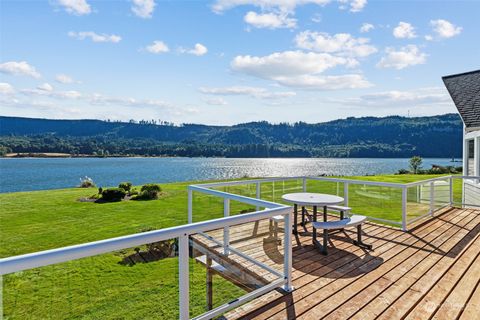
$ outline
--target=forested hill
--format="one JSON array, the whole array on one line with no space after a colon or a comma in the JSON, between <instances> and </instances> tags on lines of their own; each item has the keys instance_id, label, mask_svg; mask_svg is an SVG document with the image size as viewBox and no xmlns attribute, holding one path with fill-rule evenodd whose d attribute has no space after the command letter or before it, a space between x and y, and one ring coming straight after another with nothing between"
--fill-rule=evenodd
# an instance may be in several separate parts
<instances>
[{"instance_id":1,"label":"forested hill","mask_svg":"<svg viewBox=\"0 0 480 320\"><path fill-rule=\"evenodd\" d=\"M57 152L75 154L169 156L213 156L236 157L408 157L415 155L426 157L460 157L462 152L462 121L456 113L437 116L408 118L397 116L379 118L373 117L350 118L315 124L300 123L290 124L271 124L267 122L255 122L229 126L214 126L190 124L184 124L177 126L167 123L158 124L154 121L143 121L139 123L112 122L96 120L55 120L9 117L0 117L0 148L5 152Z\"/></svg>"}]
</instances>

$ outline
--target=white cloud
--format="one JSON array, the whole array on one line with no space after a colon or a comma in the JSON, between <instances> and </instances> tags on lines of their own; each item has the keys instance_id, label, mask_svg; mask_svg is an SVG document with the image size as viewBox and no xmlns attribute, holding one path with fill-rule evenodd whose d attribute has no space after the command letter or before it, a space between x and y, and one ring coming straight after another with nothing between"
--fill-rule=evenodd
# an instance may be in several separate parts
<instances>
[{"instance_id":1,"label":"white cloud","mask_svg":"<svg viewBox=\"0 0 480 320\"><path fill-rule=\"evenodd\" d=\"M314 90L328 90L351 89L368 88L374 86L360 74L347 74L335 76L331 75L326 76L320 75L303 75L291 77L280 77L276 78L277 82L285 86Z\"/></svg>"},{"instance_id":2,"label":"white cloud","mask_svg":"<svg viewBox=\"0 0 480 320\"><path fill-rule=\"evenodd\" d=\"M327 33L319 32L305 31L298 34L295 38L296 46L303 49L313 50L318 52L335 53L343 56L358 57L365 57L374 53L378 50L373 46L369 44L369 39L365 38L355 38L349 34L343 33L336 34L332 36Z\"/></svg>"},{"instance_id":3,"label":"white cloud","mask_svg":"<svg viewBox=\"0 0 480 320\"><path fill-rule=\"evenodd\" d=\"M340 7L341 9L345 9L349 8L349 11L352 12L358 12L362 11L367 4L367 0L338 0L338 3L339 1L341 5Z\"/></svg>"},{"instance_id":4,"label":"white cloud","mask_svg":"<svg viewBox=\"0 0 480 320\"><path fill-rule=\"evenodd\" d=\"M11 61L0 64L0 72L5 74L28 76L35 78L39 78L41 77L40 73L38 73L34 67L30 65L25 61Z\"/></svg>"},{"instance_id":5,"label":"white cloud","mask_svg":"<svg viewBox=\"0 0 480 320\"><path fill-rule=\"evenodd\" d=\"M269 91L264 88L245 86L231 86L229 87L211 88L203 87L199 88L200 92L207 94L216 95L243 95L248 96L259 99L279 99L292 97L296 95L296 92L287 91L275 92Z\"/></svg>"},{"instance_id":6,"label":"white cloud","mask_svg":"<svg viewBox=\"0 0 480 320\"><path fill-rule=\"evenodd\" d=\"M133 13L137 16L141 18L151 18L152 16L156 5L154 0L132 0L132 5L131 9Z\"/></svg>"},{"instance_id":7,"label":"white cloud","mask_svg":"<svg viewBox=\"0 0 480 320\"><path fill-rule=\"evenodd\" d=\"M232 62L231 65L234 70L262 78L271 79L280 76L291 76L320 73L328 69L341 65L353 64L355 60L341 57L337 57L326 53L318 53L310 52L306 53L301 51L285 51L271 54L267 56L259 57L247 55L245 56L236 56Z\"/></svg>"},{"instance_id":8,"label":"white cloud","mask_svg":"<svg viewBox=\"0 0 480 320\"><path fill-rule=\"evenodd\" d=\"M312 22L316 23L320 23L322 21L322 17L321 14L317 13L316 14L315 13L311 19Z\"/></svg>"},{"instance_id":9,"label":"white cloud","mask_svg":"<svg viewBox=\"0 0 480 320\"><path fill-rule=\"evenodd\" d=\"M398 26L394 28L393 33L394 37L396 38L400 38L402 39L407 38L409 39L414 38L417 36L415 32L415 28L409 23L405 22L399 22Z\"/></svg>"},{"instance_id":10,"label":"white cloud","mask_svg":"<svg viewBox=\"0 0 480 320\"><path fill-rule=\"evenodd\" d=\"M361 27L360 26L360 31L361 33L365 33L370 32L370 31L375 29L375 26L373 24L367 23L363 23Z\"/></svg>"},{"instance_id":11,"label":"white cloud","mask_svg":"<svg viewBox=\"0 0 480 320\"><path fill-rule=\"evenodd\" d=\"M284 11L293 11L296 7L300 5L311 4L316 4L322 6L331 2L331 0L217 0L212 7L212 10L217 13L220 13L238 6L249 5L255 6L260 8L263 10L270 10L274 9Z\"/></svg>"},{"instance_id":12,"label":"white cloud","mask_svg":"<svg viewBox=\"0 0 480 320\"><path fill-rule=\"evenodd\" d=\"M145 48L148 52L156 54L164 53L169 52L169 47L162 41L154 41L153 44L150 45Z\"/></svg>"},{"instance_id":13,"label":"white cloud","mask_svg":"<svg viewBox=\"0 0 480 320\"><path fill-rule=\"evenodd\" d=\"M65 74L57 74L55 78L56 81L63 84L70 84L75 82L75 80L71 77Z\"/></svg>"},{"instance_id":14,"label":"white cloud","mask_svg":"<svg viewBox=\"0 0 480 320\"><path fill-rule=\"evenodd\" d=\"M10 83L1 82L0 85L0 94L5 95L13 95L15 92L15 90L12 85L8 84Z\"/></svg>"},{"instance_id":15,"label":"white cloud","mask_svg":"<svg viewBox=\"0 0 480 320\"><path fill-rule=\"evenodd\" d=\"M221 97L208 97L203 99L204 102L210 105L228 105L227 101Z\"/></svg>"},{"instance_id":16,"label":"white cloud","mask_svg":"<svg viewBox=\"0 0 480 320\"><path fill-rule=\"evenodd\" d=\"M115 106L138 107L152 107L171 108L175 107L171 104L161 100L149 99L137 99L129 97L115 97L107 96L100 94L96 93L91 95L87 95L86 98L89 103L95 105L111 105Z\"/></svg>"},{"instance_id":17,"label":"white cloud","mask_svg":"<svg viewBox=\"0 0 480 320\"><path fill-rule=\"evenodd\" d=\"M433 36L429 35L425 35L424 39L425 37L425 40L430 41L434 40L433 39Z\"/></svg>"},{"instance_id":18,"label":"white cloud","mask_svg":"<svg viewBox=\"0 0 480 320\"><path fill-rule=\"evenodd\" d=\"M117 35L99 34L96 33L91 31L85 32L76 32L70 31L69 33L68 31L68 36L79 40L84 40L88 38L89 38L94 42L106 42L117 43L121 41L122 39L121 37Z\"/></svg>"},{"instance_id":19,"label":"white cloud","mask_svg":"<svg viewBox=\"0 0 480 320\"><path fill-rule=\"evenodd\" d=\"M5 91L5 95L0 95L0 104L5 107L5 114L24 116L37 117L64 118L67 116L84 117L86 113L92 118L101 118L120 119L127 120L133 117L137 119L143 118L150 119L154 118L169 119L178 119L178 121L185 121L185 116L191 116L199 111L193 106L179 106L165 101L153 99L138 99L130 97L109 96L97 93L84 93L76 91L57 91L53 89L52 91L37 89L28 89L18 90L18 94L7 94L12 91L8 84L0 84L0 91Z\"/></svg>"},{"instance_id":20,"label":"white cloud","mask_svg":"<svg viewBox=\"0 0 480 320\"><path fill-rule=\"evenodd\" d=\"M295 28L297 20L293 18L289 17L289 13L285 12L275 13L272 12L268 13L261 13L261 14L251 11L249 11L244 17L244 21L249 24L256 28L266 28L270 29L285 28Z\"/></svg>"},{"instance_id":21,"label":"white cloud","mask_svg":"<svg viewBox=\"0 0 480 320\"><path fill-rule=\"evenodd\" d=\"M323 6L334 1L332 0L217 0L212 7L212 10L217 13L220 13L238 6L246 5L250 5L258 7L264 10L278 9L284 11L293 11L298 6L312 4ZM366 5L368 0L336 0L340 5L340 9L348 9L352 12L360 12Z\"/></svg>"},{"instance_id":22,"label":"white cloud","mask_svg":"<svg viewBox=\"0 0 480 320\"><path fill-rule=\"evenodd\" d=\"M395 68L399 70L407 67L425 63L426 61L427 54L421 52L419 48L415 45L408 45L397 50L391 47L385 48L386 56L382 57L380 61L377 65L377 67L386 68Z\"/></svg>"},{"instance_id":23,"label":"white cloud","mask_svg":"<svg viewBox=\"0 0 480 320\"><path fill-rule=\"evenodd\" d=\"M41 89L37 87L37 89L24 89L20 91L23 95L30 96L41 96L58 99L79 99L83 97L83 96L80 92L72 90L66 91L57 91L49 90L45 90L45 88Z\"/></svg>"},{"instance_id":24,"label":"white cloud","mask_svg":"<svg viewBox=\"0 0 480 320\"><path fill-rule=\"evenodd\" d=\"M174 106L164 101L151 99L137 99L129 97L114 97L96 93L93 94L83 93L74 90L64 91L56 91L51 88L53 90L48 90L42 86L42 89L40 86L35 89L24 89L19 92L25 96L33 96L50 98L62 100L82 100L92 105L113 106L140 107L164 107L173 108Z\"/></svg>"},{"instance_id":25,"label":"white cloud","mask_svg":"<svg viewBox=\"0 0 480 320\"><path fill-rule=\"evenodd\" d=\"M358 97L341 99L330 99L330 101L350 106L355 105L365 107L375 107L396 108L401 107L403 108L430 105L436 107L441 104L445 104L452 105L451 100L445 89L440 87L429 87L427 88L422 88L414 90L406 91L393 90L363 95Z\"/></svg>"},{"instance_id":26,"label":"white cloud","mask_svg":"<svg viewBox=\"0 0 480 320\"><path fill-rule=\"evenodd\" d=\"M320 6L324 6L334 1L340 3L340 9L348 9L352 12L360 12L365 6L368 0L216 0L211 9L216 13L220 14L228 10L238 6L253 6L261 9L261 13L250 11L244 17L244 21L256 28L268 28L272 29L283 28L295 28L297 23L296 19L292 17L295 13L296 6L299 6L311 4ZM319 15L315 15L312 19L313 22L320 22L321 18Z\"/></svg>"},{"instance_id":27,"label":"white cloud","mask_svg":"<svg viewBox=\"0 0 480 320\"><path fill-rule=\"evenodd\" d=\"M199 43L196 43L193 49L190 49L180 48L177 50L181 53L186 53L194 55L199 56L205 55L208 51L207 47Z\"/></svg>"},{"instance_id":28,"label":"white cloud","mask_svg":"<svg viewBox=\"0 0 480 320\"><path fill-rule=\"evenodd\" d=\"M48 83L44 83L42 84L37 86L38 91L39 90L46 91L50 92L54 90L53 86Z\"/></svg>"},{"instance_id":29,"label":"white cloud","mask_svg":"<svg viewBox=\"0 0 480 320\"><path fill-rule=\"evenodd\" d=\"M92 11L90 6L87 2L86 0L58 0L58 4L64 7L65 11L71 14L78 15L86 15L91 13Z\"/></svg>"},{"instance_id":30,"label":"white cloud","mask_svg":"<svg viewBox=\"0 0 480 320\"><path fill-rule=\"evenodd\" d=\"M437 19L439 20L431 20L430 23L433 29L433 30L439 38L450 38L460 34L461 33L463 28L461 27L456 26L450 22L446 20L442 19Z\"/></svg>"},{"instance_id":31,"label":"white cloud","mask_svg":"<svg viewBox=\"0 0 480 320\"><path fill-rule=\"evenodd\" d=\"M301 88L325 90L347 88L364 88L372 85L362 76L355 74L350 74L334 76L324 76L319 74L329 69L339 66L352 67L357 65L358 63L355 59L335 56L328 53L320 53L296 51L284 51L261 57L249 56L239 56L235 57L231 64L233 70L254 76L260 78L274 81L281 85Z\"/></svg>"}]
</instances>

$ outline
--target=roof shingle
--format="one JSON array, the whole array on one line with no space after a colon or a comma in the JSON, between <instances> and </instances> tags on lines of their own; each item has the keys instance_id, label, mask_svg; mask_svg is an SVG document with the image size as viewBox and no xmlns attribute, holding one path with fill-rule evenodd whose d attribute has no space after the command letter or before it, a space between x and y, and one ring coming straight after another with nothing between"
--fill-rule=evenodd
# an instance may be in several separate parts
<instances>
[{"instance_id":1,"label":"roof shingle","mask_svg":"<svg viewBox=\"0 0 480 320\"><path fill-rule=\"evenodd\" d=\"M462 118L466 128L480 128L480 70L470 72L442 77L444 83Z\"/></svg>"}]
</instances>

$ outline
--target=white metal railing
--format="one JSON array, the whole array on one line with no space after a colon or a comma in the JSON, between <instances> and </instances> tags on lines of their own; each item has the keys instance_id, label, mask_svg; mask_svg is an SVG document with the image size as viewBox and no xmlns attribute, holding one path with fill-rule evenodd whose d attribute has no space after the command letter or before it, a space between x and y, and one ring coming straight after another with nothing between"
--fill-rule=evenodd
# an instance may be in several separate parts
<instances>
[{"instance_id":1,"label":"white metal railing","mask_svg":"<svg viewBox=\"0 0 480 320\"><path fill-rule=\"evenodd\" d=\"M253 184L256 186L256 198L261 199L261 188L262 184L298 180L302 180L302 191L307 191L309 181L319 181L341 183L343 184L343 197L345 206L351 206L354 211L358 209L350 203L349 189L353 186L363 186L387 188L397 191L400 196L398 204L399 214L399 220L394 220L381 218L374 216L369 211L358 212L368 217L369 220L399 226L402 230L407 231L409 225L429 215L442 207L450 205L473 206L480 206L478 203L465 203L463 193L460 201L455 201L454 196L454 187L453 183L455 179L474 181L480 182L480 177L474 176L460 176L449 175L408 183L402 183L371 181L328 177L310 177L304 176L280 178L267 178L247 180L241 180L209 183L189 186L189 222L193 221L192 197L193 191L213 195L214 188L246 185ZM427 207L427 212L416 216L411 212L409 212L409 202L428 202ZM409 189L418 188L422 190L424 196L424 190L428 190L428 195L422 199L409 200ZM439 200L439 193L446 193L447 200ZM447 183L439 187L438 182L443 182Z\"/></svg>"},{"instance_id":2,"label":"white metal railing","mask_svg":"<svg viewBox=\"0 0 480 320\"><path fill-rule=\"evenodd\" d=\"M151 243L172 239L178 239L178 251L179 319L190 319L189 307L189 235L200 234L208 231L245 223L258 221L280 215L285 215L284 252L284 270L280 278L233 301L220 306L197 317L194 319L211 319L237 306L276 288L282 287L286 291L292 290L291 279L292 253L291 238L291 208L281 204L249 198L210 189L208 193L225 198L226 202L233 200L259 206L266 209L259 211L235 216L231 216L168 228L82 244L27 254L0 259L0 275L2 275L98 255ZM276 275L280 275L277 271L268 267L232 248L228 248L228 251L233 251L243 257L268 269Z\"/></svg>"},{"instance_id":3,"label":"white metal railing","mask_svg":"<svg viewBox=\"0 0 480 320\"><path fill-rule=\"evenodd\" d=\"M223 228L224 232L223 243L213 238L219 245L223 245L224 254L237 254L257 265L268 270L281 277L262 287L244 295L233 301L220 306L195 318L198 319L210 319L271 290L281 287L287 291L292 290L292 222L291 207L272 201L261 199L262 184L296 180L301 182L300 190L307 191L309 182L314 181L334 182L338 184L343 183L343 195L346 205L352 206L350 202L349 187L356 185L389 188L400 191L401 222L369 216L368 212L358 212L366 215L371 220L375 220L401 226L403 230L408 230L408 225L427 215L431 215L438 205L451 205L456 204L474 206L480 205L464 203L462 194L460 203L455 200L454 189L454 180L459 179L480 182L480 176L444 176L421 181L403 184L324 177L295 177L245 180L192 185L188 187L188 224L184 225L109 239L28 254L0 259L0 275L21 271L102 254L151 243L171 239L178 239L179 305L179 319L186 319L190 317L189 306L189 236ZM242 253L230 246L229 240L230 226L268 219L278 215L284 215L285 219L284 246L284 259L283 274ZM195 191L223 199L223 217L216 219L193 223L193 195ZM408 219L409 188L420 188L428 184L427 213L413 218ZM213 189L217 187L240 186L247 184L255 184L255 198ZM230 216L230 204L231 200L255 206L257 211L234 216ZM448 201L436 201L436 185L437 181L446 181L443 185L448 191ZM422 204L422 197L415 197L413 202Z\"/></svg>"}]
</instances>

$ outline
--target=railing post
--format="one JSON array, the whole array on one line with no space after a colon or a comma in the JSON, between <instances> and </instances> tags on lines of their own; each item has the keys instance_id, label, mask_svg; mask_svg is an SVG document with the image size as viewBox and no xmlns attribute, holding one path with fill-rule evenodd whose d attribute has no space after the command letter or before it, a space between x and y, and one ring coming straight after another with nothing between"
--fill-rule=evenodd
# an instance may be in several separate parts
<instances>
[{"instance_id":1,"label":"railing post","mask_svg":"<svg viewBox=\"0 0 480 320\"><path fill-rule=\"evenodd\" d=\"M229 226L225 226L224 229L223 233L224 251L224 255L228 255L229 253ZM224 217L228 217L230 214L230 199L226 198L224 198Z\"/></svg>"},{"instance_id":2,"label":"railing post","mask_svg":"<svg viewBox=\"0 0 480 320\"><path fill-rule=\"evenodd\" d=\"M449 178L449 187L450 195L449 193L450 199L450 206L453 206L454 203L453 198L453 178L451 175Z\"/></svg>"},{"instance_id":3,"label":"railing post","mask_svg":"<svg viewBox=\"0 0 480 320\"><path fill-rule=\"evenodd\" d=\"M190 225L193 221L193 207L192 209L193 201L193 192L189 187L188 190L188 222Z\"/></svg>"},{"instance_id":4,"label":"railing post","mask_svg":"<svg viewBox=\"0 0 480 320\"><path fill-rule=\"evenodd\" d=\"M434 187L434 181L431 181L430 184L430 215L434 216L433 215L434 209Z\"/></svg>"},{"instance_id":5,"label":"railing post","mask_svg":"<svg viewBox=\"0 0 480 320\"><path fill-rule=\"evenodd\" d=\"M302 180L302 188L303 192L306 192L307 190L307 181L306 177L303 177Z\"/></svg>"},{"instance_id":6,"label":"railing post","mask_svg":"<svg viewBox=\"0 0 480 320\"><path fill-rule=\"evenodd\" d=\"M187 234L179 236L178 260L179 276L179 320L185 320L189 319L189 238Z\"/></svg>"},{"instance_id":7,"label":"railing post","mask_svg":"<svg viewBox=\"0 0 480 320\"><path fill-rule=\"evenodd\" d=\"M283 288L285 291L290 292L293 290L292 281L292 262L293 258L292 247L292 215L291 210L285 215L284 226L284 277L286 281Z\"/></svg>"},{"instance_id":8,"label":"railing post","mask_svg":"<svg viewBox=\"0 0 480 320\"><path fill-rule=\"evenodd\" d=\"M344 182L344 206L348 206L349 201L348 190L349 185L348 182Z\"/></svg>"},{"instance_id":9,"label":"railing post","mask_svg":"<svg viewBox=\"0 0 480 320\"><path fill-rule=\"evenodd\" d=\"M407 231L407 188L405 185L402 189L402 229L403 231Z\"/></svg>"},{"instance_id":10,"label":"railing post","mask_svg":"<svg viewBox=\"0 0 480 320\"><path fill-rule=\"evenodd\" d=\"M261 186L260 182L257 182L256 185L256 199L260 199L261 195ZM260 207L258 206L256 206L256 211L259 211L260 209Z\"/></svg>"}]
</instances>

